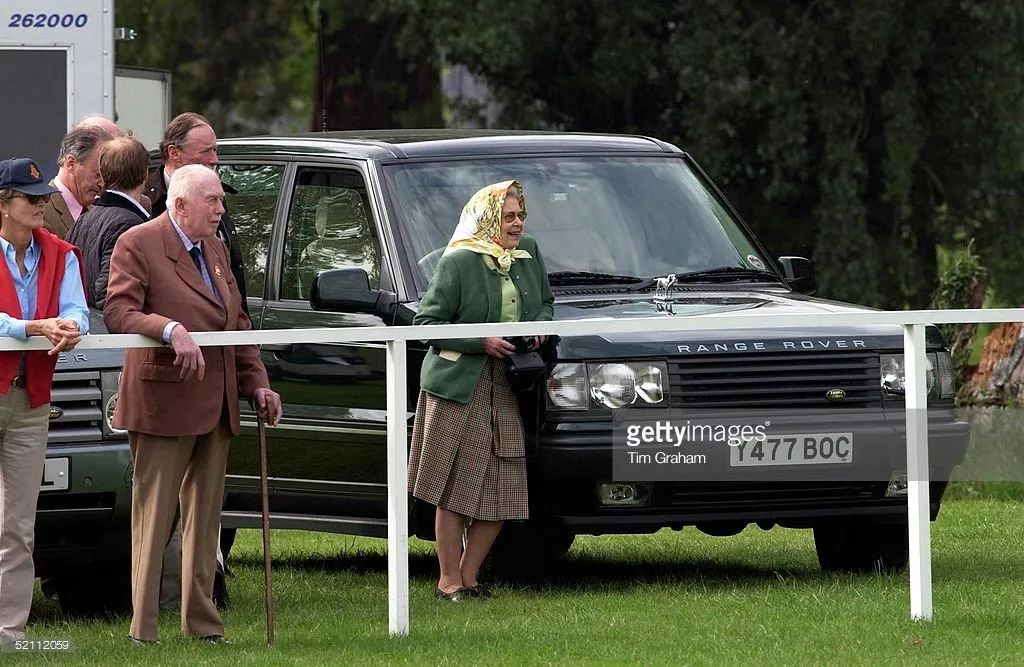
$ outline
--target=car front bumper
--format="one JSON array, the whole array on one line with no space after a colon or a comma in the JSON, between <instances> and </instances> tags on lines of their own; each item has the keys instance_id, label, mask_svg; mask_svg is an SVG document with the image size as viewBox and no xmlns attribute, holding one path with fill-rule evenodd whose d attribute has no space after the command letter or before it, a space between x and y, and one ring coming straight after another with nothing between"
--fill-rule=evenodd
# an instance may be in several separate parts
<instances>
[{"instance_id":1,"label":"car front bumper","mask_svg":"<svg viewBox=\"0 0 1024 667\"><path fill-rule=\"evenodd\" d=\"M127 557L130 552L131 482L131 458L127 440L100 443L51 445L47 448L46 459L66 459L68 477L66 490L41 490L37 506L35 536L35 559L37 575L45 576L51 571L65 566Z\"/></svg>"},{"instance_id":2,"label":"car front bumper","mask_svg":"<svg viewBox=\"0 0 1024 667\"><path fill-rule=\"evenodd\" d=\"M590 534L652 532L661 528L718 522L776 524L802 528L832 517L869 516L899 520L908 512L906 495L886 496L893 473L906 470L905 432L902 414L831 412L816 415L810 423L804 414L793 432L851 432L857 445L853 463L830 476L821 474L825 466L805 466L734 468L729 465L728 447L709 454L704 468L689 470L679 478L648 480L616 478L613 466L613 423L591 419L558 423L541 433L537 454L529 460L531 517L562 526L570 532ZM955 419L951 410L929 411L929 478L931 516L934 520L953 468L962 461L969 441L969 425ZM632 483L646 502L631 506L611 506L601 501L599 485L613 482ZM785 418L778 419L778 426L786 433Z\"/></svg>"}]
</instances>

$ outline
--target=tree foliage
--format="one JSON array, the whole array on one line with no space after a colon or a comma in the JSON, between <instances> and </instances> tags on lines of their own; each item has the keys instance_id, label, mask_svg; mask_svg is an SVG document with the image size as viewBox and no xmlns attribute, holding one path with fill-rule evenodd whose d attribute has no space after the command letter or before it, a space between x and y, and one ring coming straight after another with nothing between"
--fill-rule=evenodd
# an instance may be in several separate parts
<instances>
[{"instance_id":1,"label":"tree foliage","mask_svg":"<svg viewBox=\"0 0 1024 667\"><path fill-rule=\"evenodd\" d=\"M306 129L305 118L296 123L296 116L309 108L315 72L313 66L316 38L314 17L308 3L285 0L264 0L260 2L209 2L205 0L134 0L116 3L117 25L134 28L138 34L137 40L117 43L117 63L123 65L166 69L172 72L173 114L193 110L206 115L222 136Z\"/></svg>"},{"instance_id":2,"label":"tree foliage","mask_svg":"<svg viewBox=\"0 0 1024 667\"><path fill-rule=\"evenodd\" d=\"M482 0L472 12L455 2L437 2L430 29L448 57L482 76L510 112L505 120L522 127L539 124L571 130L639 132L673 140L696 157L774 251L814 256L823 295L886 307L924 307L936 281L936 244L975 235L984 261L995 269L1020 261L1006 237L1019 238L1022 105L1022 7L1020 2L829 0L775 3L739 0L620 3L612 0L550 2L527 0L513 4ZM1005 286L1024 280L1005 268L998 280Z\"/></svg>"},{"instance_id":3,"label":"tree foliage","mask_svg":"<svg viewBox=\"0 0 1024 667\"><path fill-rule=\"evenodd\" d=\"M937 282L937 246L962 244L971 237L1001 302L1016 304L1024 288L1019 249L1024 242L1021 196L1024 150L1024 0L792 0L784 3L755 0L521 0L517 2L442 0L269 0L259 3L209 3L204 0L141 0L118 3L118 23L139 29L140 41L119 44L119 62L173 69L176 111L191 109L210 114L223 134L298 129L436 126L442 123L439 72L449 64L463 64L485 81L504 109L503 124L509 127L642 133L673 141L695 156L774 252L814 257L822 295L883 307L924 307Z\"/></svg>"},{"instance_id":4,"label":"tree foliage","mask_svg":"<svg viewBox=\"0 0 1024 667\"><path fill-rule=\"evenodd\" d=\"M323 0L314 4L319 15L321 40L314 97L312 126L316 129L358 129L408 127L436 127L442 123L442 104L438 58L433 45L419 28L426 15L426 2L387 0L371 3L348 0Z\"/></svg>"}]
</instances>

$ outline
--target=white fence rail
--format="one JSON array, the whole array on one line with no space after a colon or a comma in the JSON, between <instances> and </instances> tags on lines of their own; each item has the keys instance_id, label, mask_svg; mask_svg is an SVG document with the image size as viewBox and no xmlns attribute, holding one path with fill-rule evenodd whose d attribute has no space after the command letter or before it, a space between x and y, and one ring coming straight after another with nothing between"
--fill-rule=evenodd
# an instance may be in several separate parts
<instances>
[{"instance_id":1,"label":"white fence rail","mask_svg":"<svg viewBox=\"0 0 1024 667\"><path fill-rule=\"evenodd\" d=\"M407 454L407 389L406 342L412 340L521 335L544 335L575 336L658 332L666 334L716 330L798 329L804 335L815 327L885 325L902 326L906 371L906 422L909 540L910 611L912 619L933 620L929 511L927 403L925 343L926 324L955 323L992 323L1024 321L1024 308L1004 309L879 311L784 315L754 311L731 314L618 319L602 318L562 321L448 325L424 327L371 327L270 330L239 332L197 332L192 335L201 347L246 344L386 342L387 354L388 559L389 630L392 635L409 634L408 495L406 476ZM84 337L77 349L159 347L163 344L139 335L103 334ZM0 351L49 348L49 342L39 337L26 342L0 338Z\"/></svg>"}]
</instances>

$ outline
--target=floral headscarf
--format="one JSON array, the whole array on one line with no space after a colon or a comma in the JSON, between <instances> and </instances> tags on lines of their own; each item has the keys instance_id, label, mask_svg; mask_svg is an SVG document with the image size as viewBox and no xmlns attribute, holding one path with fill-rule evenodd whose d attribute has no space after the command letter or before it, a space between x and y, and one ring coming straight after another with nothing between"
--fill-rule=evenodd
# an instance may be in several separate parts
<instances>
[{"instance_id":1,"label":"floral headscarf","mask_svg":"<svg viewBox=\"0 0 1024 667\"><path fill-rule=\"evenodd\" d=\"M476 253L492 256L502 271L508 271L512 263L518 259L528 259L532 256L526 251L515 248L506 249L497 241L500 237L502 210L509 188L516 187L521 210L526 211L526 204L524 191L520 183L514 179L489 185L477 191L465 206L461 214L459 223L443 254L448 254L455 250L464 248Z\"/></svg>"}]
</instances>

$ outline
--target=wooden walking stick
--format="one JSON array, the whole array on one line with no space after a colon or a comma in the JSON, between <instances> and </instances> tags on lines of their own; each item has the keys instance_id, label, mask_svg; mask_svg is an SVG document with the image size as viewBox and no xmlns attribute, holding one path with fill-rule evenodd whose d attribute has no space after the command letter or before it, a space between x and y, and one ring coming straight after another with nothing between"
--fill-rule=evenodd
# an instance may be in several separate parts
<instances>
[{"instance_id":1,"label":"wooden walking stick","mask_svg":"<svg viewBox=\"0 0 1024 667\"><path fill-rule=\"evenodd\" d=\"M260 457L262 513L262 528L264 567L264 584L267 637L268 645L272 645L274 640L273 603L272 599L271 576L270 533L268 473L268 464L265 423L263 416L257 414Z\"/></svg>"}]
</instances>

